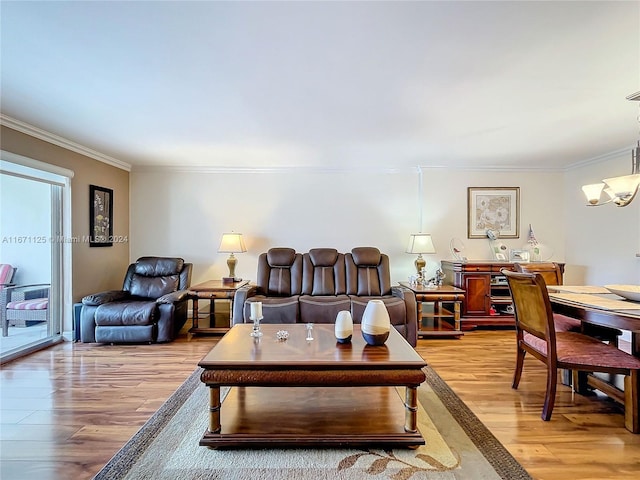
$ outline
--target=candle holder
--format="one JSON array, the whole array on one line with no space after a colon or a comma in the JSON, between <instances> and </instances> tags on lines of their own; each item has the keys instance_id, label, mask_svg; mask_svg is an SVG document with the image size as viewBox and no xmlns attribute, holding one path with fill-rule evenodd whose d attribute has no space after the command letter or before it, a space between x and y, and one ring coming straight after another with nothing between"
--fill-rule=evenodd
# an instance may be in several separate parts
<instances>
[{"instance_id":1,"label":"candle holder","mask_svg":"<svg viewBox=\"0 0 640 480\"><path fill-rule=\"evenodd\" d=\"M306 329L307 333L306 338L307 341L311 341L314 340L312 333L313 329L313 323L307 323L306 325Z\"/></svg>"},{"instance_id":2,"label":"candle holder","mask_svg":"<svg viewBox=\"0 0 640 480\"><path fill-rule=\"evenodd\" d=\"M255 337L260 337L264 334L261 332L260 325L260 321L263 317L261 315L260 317L250 318L253 322L253 328L250 334L250 336Z\"/></svg>"}]
</instances>

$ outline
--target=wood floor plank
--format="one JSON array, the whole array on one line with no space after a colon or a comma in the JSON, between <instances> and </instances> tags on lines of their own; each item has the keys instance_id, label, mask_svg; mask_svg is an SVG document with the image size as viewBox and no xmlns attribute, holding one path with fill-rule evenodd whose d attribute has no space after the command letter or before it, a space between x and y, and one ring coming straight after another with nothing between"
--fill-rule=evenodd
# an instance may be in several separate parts
<instances>
[{"instance_id":1,"label":"wood floor plank","mask_svg":"<svg viewBox=\"0 0 640 480\"><path fill-rule=\"evenodd\" d=\"M174 343L158 345L108 345L64 343L2 366L0 373L0 477L4 480L29 480L90 479L186 379L220 337L198 336L189 339L185 329ZM511 388L515 350L514 332L510 330L467 331L461 339L419 339L416 349L492 432L534 477L541 480L637 479L640 471L640 436L625 431L622 407L600 396L581 396L560 384L552 421L544 423L540 418L544 396L546 373L541 362L527 358L518 391Z\"/></svg>"}]
</instances>

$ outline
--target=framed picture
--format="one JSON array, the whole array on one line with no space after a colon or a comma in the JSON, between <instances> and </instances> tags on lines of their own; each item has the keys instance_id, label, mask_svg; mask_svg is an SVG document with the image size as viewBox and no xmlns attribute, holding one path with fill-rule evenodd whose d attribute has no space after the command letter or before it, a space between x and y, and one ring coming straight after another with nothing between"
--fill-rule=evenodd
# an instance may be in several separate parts
<instances>
[{"instance_id":1,"label":"framed picture","mask_svg":"<svg viewBox=\"0 0 640 480\"><path fill-rule=\"evenodd\" d=\"M529 252L525 250L513 250L513 248L510 252L510 260L511 262L515 262L528 263L530 259L529 254Z\"/></svg>"},{"instance_id":2,"label":"framed picture","mask_svg":"<svg viewBox=\"0 0 640 480\"><path fill-rule=\"evenodd\" d=\"M93 185L90 185L90 202L89 209L90 213L89 232L90 237L89 244L90 247L103 247L112 246L113 230L113 190Z\"/></svg>"},{"instance_id":3,"label":"framed picture","mask_svg":"<svg viewBox=\"0 0 640 480\"><path fill-rule=\"evenodd\" d=\"M519 187L468 187L468 238L487 238L487 230L499 232L498 238L519 238Z\"/></svg>"}]
</instances>

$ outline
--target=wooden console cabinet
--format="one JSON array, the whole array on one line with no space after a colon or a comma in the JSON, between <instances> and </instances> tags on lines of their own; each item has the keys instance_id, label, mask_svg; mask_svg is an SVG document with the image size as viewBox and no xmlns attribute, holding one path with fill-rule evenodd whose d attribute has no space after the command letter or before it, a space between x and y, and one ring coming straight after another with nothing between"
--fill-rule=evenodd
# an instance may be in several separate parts
<instances>
[{"instance_id":1,"label":"wooden console cabinet","mask_svg":"<svg viewBox=\"0 0 640 480\"><path fill-rule=\"evenodd\" d=\"M506 278L501 273L502 268L514 271L514 264L510 262L482 261L465 261L443 260L441 264L445 277L444 282L462 289L466 292L463 303L461 324L462 330L468 330L480 326L510 326L514 325L512 302ZM560 264L563 269L564 264Z\"/></svg>"}]
</instances>

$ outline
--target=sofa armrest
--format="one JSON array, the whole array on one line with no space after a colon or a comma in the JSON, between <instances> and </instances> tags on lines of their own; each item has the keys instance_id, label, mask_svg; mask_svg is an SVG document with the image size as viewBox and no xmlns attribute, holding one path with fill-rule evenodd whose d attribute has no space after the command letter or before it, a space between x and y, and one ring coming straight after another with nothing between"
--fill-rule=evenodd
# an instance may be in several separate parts
<instances>
[{"instance_id":1,"label":"sofa armrest","mask_svg":"<svg viewBox=\"0 0 640 480\"><path fill-rule=\"evenodd\" d=\"M401 298L404 300L406 308L407 338L408 341L414 348L417 344L418 334L417 336L418 329L417 306L415 294L411 289L400 286L394 286L392 289L392 295L396 297Z\"/></svg>"},{"instance_id":2,"label":"sofa armrest","mask_svg":"<svg viewBox=\"0 0 640 480\"><path fill-rule=\"evenodd\" d=\"M181 291L172 292L164 295L156 299L156 303L170 304L179 302L184 301L189 299L189 295L188 290L179 290Z\"/></svg>"},{"instance_id":3,"label":"sofa armrest","mask_svg":"<svg viewBox=\"0 0 640 480\"><path fill-rule=\"evenodd\" d=\"M257 293L257 285L245 285L237 290L234 297L233 306L232 325L244 323L243 312L245 303L247 299L256 295Z\"/></svg>"},{"instance_id":4,"label":"sofa armrest","mask_svg":"<svg viewBox=\"0 0 640 480\"><path fill-rule=\"evenodd\" d=\"M82 304L87 305L96 306L111 302L123 300L129 298L130 296L129 292L121 290L111 290L93 294L86 296L82 299Z\"/></svg>"}]
</instances>

